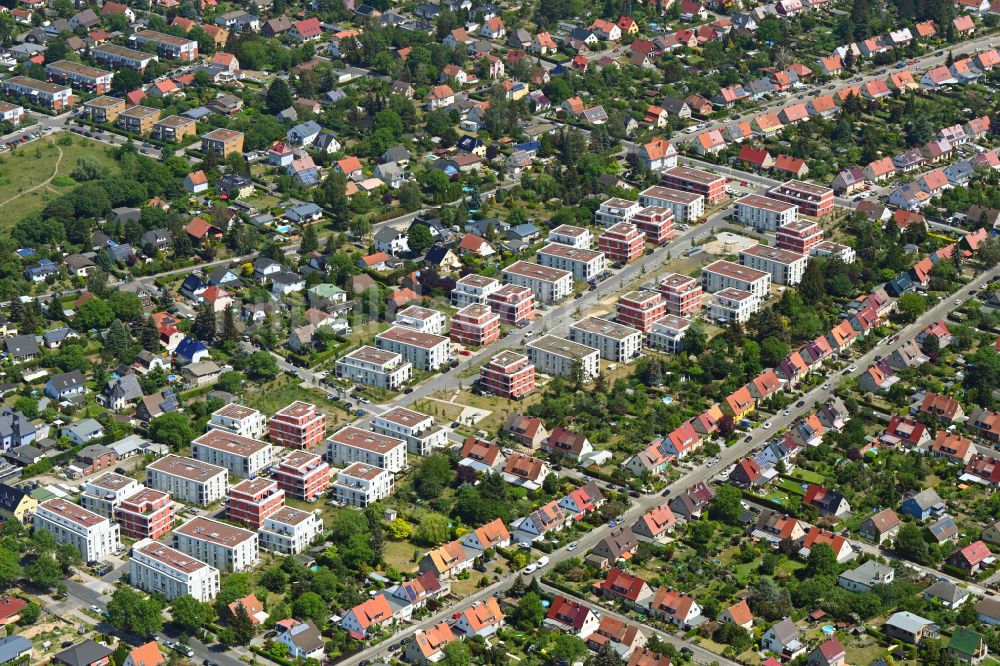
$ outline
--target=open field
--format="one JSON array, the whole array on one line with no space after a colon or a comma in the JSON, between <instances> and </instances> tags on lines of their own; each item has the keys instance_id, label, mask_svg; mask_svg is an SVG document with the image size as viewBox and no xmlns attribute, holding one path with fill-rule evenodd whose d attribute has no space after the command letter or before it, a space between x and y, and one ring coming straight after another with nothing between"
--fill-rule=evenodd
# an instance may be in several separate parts
<instances>
[{"instance_id":1,"label":"open field","mask_svg":"<svg viewBox=\"0 0 1000 666\"><path fill-rule=\"evenodd\" d=\"M10 213L0 221L0 228L9 228L28 215L39 212L55 198L72 190L75 184L57 185L51 182L54 178L68 178L75 167L78 159L85 155L95 157L108 171L117 170L117 164L109 153L110 149L102 143L73 135L72 145L59 145L56 139L66 134L58 133L26 144L15 150L0 154L0 205Z\"/></svg>"}]
</instances>

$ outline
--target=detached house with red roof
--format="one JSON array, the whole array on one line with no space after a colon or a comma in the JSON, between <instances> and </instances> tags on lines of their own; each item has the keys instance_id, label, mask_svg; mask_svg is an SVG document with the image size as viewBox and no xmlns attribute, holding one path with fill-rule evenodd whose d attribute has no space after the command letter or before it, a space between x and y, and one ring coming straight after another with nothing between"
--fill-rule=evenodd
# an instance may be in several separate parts
<instances>
[{"instance_id":1,"label":"detached house with red roof","mask_svg":"<svg viewBox=\"0 0 1000 666\"><path fill-rule=\"evenodd\" d=\"M462 612L454 625L454 629L467 637L479 636L484 638L495 634L504 624L505 616L500 608L499 604L495 598L490 597L484 601L476 603Z\"/></svg>"},{"instance_id":2,"label":"detached house with red roof","mask_svg":"<svg viewBox=\"0 0 1000 666\"><path fill-rule=\"evenodd\" d=\"M677 522L676 517L670 508L669 504L665 502L642 515L632 526L632 530L638 540L659 544L663 544L669 541L670 535Z\"/></svg>"},{"instance_id":3,"label":"detached house with red roof","mask_svg":"<svg viewBox=\"0 0 1000 666\"><path fill-rule=\"evenodd\" d=\"M577 462L593 453L593 447L587 438L583 433L571 431L561 427L556 427L541 446L543 451L563 456Z\"/></svg>"},{"instance_id":4,"label":"detached house with red roof","mask_svg":"<svg viewBox=\"0 0 1000 666\"><path fill-rule=\"evenodd\" d=\"M393 619L393 612L386 596L381 594L355 606L349 611L340 622L340 627L358 640L364 640L370 628Z\"/></svg>"},{"instance_id":5,"label":"detached house with red roof","mask_svg":"<svg viewBox=\"0 0 1000 666\"><path fill-rule=\"evenodd\" d=\"M568 599L560 595L553 598L543 624L546 628L565 633L581 638L592 634L599 628L599 619L592 609L577 601Z\"/></svg>"},{"instance_id":6,"label":"detached house with red roof","mask_svg":"<svg viewBox=\"0 0 1000 666\"><path fill-rule=\"evenodd\" d=\"M323 31L321 23L317 17L307 19L293 22L288 34L293 40L300 42L309 42L321 39Z\"/></svg>"},{"instance_id":7,"label":"detached house with red roof","mask_svg":"<svg viewBox=\"0 0 1000 666\"><path fill-rule=\"evenodd\" d=\"M684 628L690 627L692 622L702 614L702 609L692 597L666 587L661 587L657 592L650 606L650 611L661 616L665 620L679 627Z\"/></svg>"},{"instance_id":8,"label":"detached house with red roof","mask_svg":"<svg viewBox=\"0 0 1000 666\"><path fill-rule=\"evenodd\" d=\"M677 151L671 143L665 139L656 139L639 147L637 154L639 161L643 168L654 171L661 170L673 167L677 165Z\"/></svg>"},{"instance_id":9,"label":"detached house with red roof","mask_svg":"<svg viewBox=\"0 0 1000 666\"><path fill-rule=\"evenodd\" d=\"M838 491L827 489L817 484L808 484L806 493L802 502L817 509L821 516L827 516L840 517L850 512L850 505L846 498Z\"/></svg>"},{"instance_id":10,"label":"detached house with red roof","mask_svg":"<svg viewBox=\"0 0 1000 666\"><path fill-rule=\"evenodd\" d=\"M606 501L600 489L595 481L591 480L571 492L558 501L559 506L567 515L579 520L584 518L603 505Z\"/></svg>"},{"instance_id":11,"label":"detached house with red roof","mask_svg":"<svg viewBox=\"0 0 1000 666\"><path fill-rule=\"evenodd\" d=\"M741 419L753 412L756 406L755 401L748 388L744 386L738 389L729 395L723 400L722 407L723 411L737 420Z\"/></svg>"},{"instance_id":12,"label":"detached house with red roof","mask_svg":"<svg viewBox=\"0 0 1000 666\"><path fill-rule=\"evenodd\" d=\"M932 444L930 452L933 457L946 458L952 462L966 464L978 452L972 440L951 432L940 431Z\"/></svg>"},{"instance_id":13,"label":"detached house with red roof","mask_svg":"<svg viewBox=\"0 0 1000 666\"><path fill-rule=\"evenodd\" d=\"M748 631L752 631L754 618L746 600L745 598L724 610L720 616L719 621L725 623L734 624L743 628Z\"/></svg>"},{"instance_id":14,"label":"detached house with red roof","mask_svg":"<svg viewBox=\"0 0 1000 666\"><path fill-rule=\"evenodd\" d=\"M961 404L953 398L943 395L928 391L925 395L924 399L919 409L921 413L932 415L947 423L952 423L959 419L964 418L965 414Z\"/></svg>"},{"instance_id":15,"label":"detached house with red roof","mask_svg":"<svg viewBox=\"0 0 1000 666\"><path fill-rule=\"evenodd\" d=\"M947 562L951 565L957 567L972 576L976 575L984 568L992 564L995 559L991 552L984 542L979 540L957 550L947 558Z\"/></svg>"},{"instance_id":16,"label":"detached house with red roof","mask_svg":"<svg viewBox=\"0 0 1000 666\"><path fill-rule=\"evenodd\" d=\"M654 593L645 580L615 567L612 567L607 575L605 580L595 586L597 593L607 598L623 600L639 609L644 610L648 608Z\"/></svg>"}]
</instances>

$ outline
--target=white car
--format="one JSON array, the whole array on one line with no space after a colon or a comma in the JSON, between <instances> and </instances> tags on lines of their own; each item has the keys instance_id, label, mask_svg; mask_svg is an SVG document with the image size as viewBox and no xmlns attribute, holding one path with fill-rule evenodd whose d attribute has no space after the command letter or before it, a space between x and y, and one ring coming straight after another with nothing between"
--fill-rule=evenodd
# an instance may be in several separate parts
<instances>
[{"instance_id":1,"label":"white car","mask_svg":"<svg viewBox=\"0 0 1000 666\"><path fill-rule=\"evenodd\" d=\"M101 614L102 610L99 606L95 605L90 605L90 610L96 613Z\"/></svg>"},{"instance_id":2,"label":"white car","mask_svg":"<svg viewBox=\"0 0 1000 666\"><path fill-rule=\"evenodd\" d=\"M535 564L530 564L524 568L522 572L526 575L529 575L533 573L537 569L537 565Z\"/></svg>"},{"instance_id":3,"label":"white car","mask_svg":"<svg viewBox=\"0 0 1000 666\"><path fill-rule=\"evenodd\" d=\"M569 551L573 551L578 547L579 543L575 541L568 544L567 549Z\"/></svg>"},{"instance_id":4,"label":"white car","mask_svg":"<svg viewBox=\"0 0 1000 666\"><path fill-rule=\"evenodd\" d=\"M960 299L956 299L953 303L957 306L962 304L962 300Z\"/></svg>"},{"instance_id":5,"label":"white car","mask_svg":"<svg viewBox=\"0 0 1000 666\"><path fill-rule=\"evenodd\" d=\"M549 562L549 558L546 556L542 556L536 563L537 568L540 569L547 565Z\"/></svg>"},{"instance_id":6,"label":"white car","mask_svg":"<svg viewBox=\"0 0 1000 666\"><path fill-rule=\"evenodd\" d=\"M848 371L852 373L857 371L857 367L856 365L852 365L848 367Z\"/></svg>"},{"instance_id":7,"label":"white car","mask_svg":"<svg viewBox=\"0 0 1000 666\"><path fill-rule=\"evenodd\" d=\"M828 390L829 390L831 386L830 383L824 383L822 386L823 389Z\"/></svg>"},{"instance_id":8,"label":"white car","mask_svg":"<svg viewBox=\"0 0 1000 666\"><path fill-rule=\"evenodd\" d=\"M770 429L772 425L771 422L766 422L763 424L763 428L766 429Z\"/></svg>"}]
</instances>

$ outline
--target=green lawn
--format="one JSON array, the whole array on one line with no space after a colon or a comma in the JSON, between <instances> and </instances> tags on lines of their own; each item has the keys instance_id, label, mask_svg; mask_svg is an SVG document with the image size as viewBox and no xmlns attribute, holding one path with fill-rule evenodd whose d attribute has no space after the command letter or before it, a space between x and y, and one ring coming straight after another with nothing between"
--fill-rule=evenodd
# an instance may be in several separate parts
<instances>
[{"instance_id":1,"label":"green lawn","mask_svg":"<svg viewBox=\"0 0 1000 666\"><path fill-rule=\"evenodd\" d=\"M110 148L102 143L73 135L72 144L67 146L58 144L56 140L64 134L57 133L28 143L14 151L0 152L0 204L9 214L0 219L0 228L9 228L26 216L40 211L53 200L73 189L76 184L58 185L50 181L54 178L68 178L74 169L79 158L85 154L94 157L110 172L117 171L117 164L109 153Z\"/></svg>"},{"instance_id":2,"label":"green lawn","mask_svg":"<svg viewBox=\"0 0 1000 666\"><path fill-rule=\"evenodd\" d=\"M776 484L776 487L793 494L800 496L805 495L800 483L789 479L785 479Z\"/></svg>"},{"instance_id":3,"label":"green lawn","mask_svg":"<svg viewBox=\"0 0 1000 666\"><path fill-rule=\"evenodd\" d=\"M800 480L806 483L821 484L825 482L825 477L813 471L802 469L797 469L788 475L789 477Z\"/></svg>"},{"instance_id":4,"label":"green lawn","mask_svg":"<svg viewBox=\"0 0 1000 666\"><path fill-rule=\"evenodd\" d=\"M257 388L248 389L242 397L243 404L256 409L269 416L295 401L300 400L313 404L327 416L327 429L332 430L345 425L354 418L345 413L344 408L337 403L326 399L326 393L320 390L299 386L299 379L294 379L285 374L281 374L274 381Z\"/></svg>"}]
</instances>

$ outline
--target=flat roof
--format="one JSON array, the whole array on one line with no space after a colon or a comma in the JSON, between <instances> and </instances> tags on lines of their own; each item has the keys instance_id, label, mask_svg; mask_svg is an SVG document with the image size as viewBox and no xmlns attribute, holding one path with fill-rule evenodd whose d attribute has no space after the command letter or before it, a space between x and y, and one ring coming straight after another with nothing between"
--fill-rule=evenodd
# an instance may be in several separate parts
<instances>
[{"instance_id":1,"label":"flat roof","mask_svg":"<svg viewBox=\"0 0 1000 666\"><path fill-rule=\"evenodd\" d=\"M559 269L547 267L524 261L518 261L503 269L502 273L506 273L553 283L572 276L570 272Z\"/></svg>"},{"instance_id":2,"label":"flat roof","mask_svg":"<svg viewBox=\"0 0 1000 666\"><path fill-rule=\"evenodd\" d=\"M702 268L703 272L715 273L729 278L753 282L766 278L770 274L768 273L723 260L720 260Z\"/></svg>"},{"instance_id":3,"label":"flat roof","mask_svg":"<svg viewBox=\"0 0 1000 666\"><path fill-rule=\"evenodd\" d=\"M425 421L430 417L421 413L402 407L395 407L375 418L381 419L407 427L412 428Z\"/></svg>"},{"instance_id":4,"label":"flat roof","mask_svg":"<svg viewBox=\"0 0 1000 666\"><path fill-rule=\"evenodd\" d=\"M206 482L221 474L227 474L227 469L211 464L196 460L192 458L179 456L171 454L150 463L147 468L166 474L183 478L198 482Z\"/></svg>"},{"instance_id":5,"label":"flat roof","mask_svg":"<svg viewBox=\"0 0 1000 666\"><path fill-rule=\"evenodd\" d=\"M626 301L637 304L644 305L651 301L662 301L663 297L658 291L636 290L627 293L619 297L619 305L624 301Z\"/></svg>"},{"instance_id":6,"label":"flat roof","mask_svg":"<svg viewBox=\"0 0 1000 666\"><path fill-rule=\"evenodd\" d=\"M424 332L401 326L395 326L377 335L375 339L383 339L403 344L410 345L427 349L433 349L439 345L448 343L449 339L446 337Z\"/></svg>"},{"instance_id":7,"label":"flat roof","mask_svg":"<svg viewBox=\"0 0 1000 666\"><path fill-rule=\"evenodd\" d=\"M443 314L436 310L414 305L412 305L397 313L395 317L408 317L424 321L428 320L435 316L443 316Z\"/></svg>"},{"instance_id":8,"label":"flat roof","mask_svg":"<svg viewBox=\"0 0 1000 666\"><path fill-rule=\"evenodd\" d=\"M499 319L499 315L495 314L491 308L485 305L477 303L473 303L462 308L453 316L452 321L454 324L455 319L479 321L485 319L490 319L494 318Z\"/></svg>"},{"instance_id":9,"label":"flat roof","mask_svg":"<svg viewBox=\"0 0 1000 666\"><path fill-rule=\"evenodd\" d=\"M91 106L101 108L107 108L121 104L126 104L125 100L110 96L100 96L85 103L84 106Z\"/></svg>"},{"instance_id":10,"label":"flat roof","mask_svg":"<svg viewBox=\"0 0 1000 666\"><path fill-rule=\"evenodd\" d=\"M375 453L384 454L400 446L405 446L405 441L396 438L360 429L353 426L346 426L329 437L330 441L361 449L367 450Z\"/></svg>"},{"instance_id":11,"label":"flat roof","mask_svg":"<svg viewBox=\"0 0 1000 666\"><path fill-rule=\"evenodd\" d=\"M750 298L752 298L753 294L747 291L730 287L716 292L715 296L719 298L725 298L729 300L737 301L741 302Z\"/></svg>"},{"instance_id":12,"label":"flat roof","mask_svg":"<svg viewBox=\"0 0 1000 666\"><path fill-rule=\"evenodd\" d=\"M107 520L103 517L98 515L78 505L72 503L67 500L55 498L47 501L40 505L40 507L67 520L85 528L91 528Z\"/></svg>"},{"instance_id":13,"label":"flat roof","mask_svg":"<svg viewBox=\"0 0 1000 666\"><path fill-rule=\"evenodd\" d=\"M91 53L99 52L103 52L117 56L141 61L145 60L156 59L156 55L114 44L105 44L96 46L91 49Z\"/></svg>"},{"instance_id":14,"label":"flat roof","mask_svg":"<svg viewBox=\"0 0 1000 666\"><path fill-rule=\"evenodd\" d=\"M172 115L158 121L154 124L161 126L172 127L180 127L188 125L195 125L196 121L192 119L176 115Z\"/></svg>"},{"instance_id":15,"label":"flat roof","mask_svg":"<svg viewBox=\"0 0 1000 666\"><path fill-rule=\"evenodd\" d=\"M639 206L637 201L618 197L612 197L602 202L601 207L603 209L607 208L608 209L622 208L626 209Z\"/></svg>"},{"instance_id":16,"label":"flat roof","mask_svg":"<svg viewBox=\"0 0 1000 666\"><path fill-rule=\"evenodd\" d=\"M175 530L175 534L179 534L225 547L232 548L256 537L256 533L251 531L239 528L201 516L196 516Z\"/></svg>"},{"instance_id":17,"label":"flat roof","mask_svg":"<svg viewBox=\"0 0 1000 666\"><path fill-rule=\"evenodd\" d=\"M653 324L654 331L658 326L678 330L684 330L692 324L692 320L673 315L667 315Z\"/></svg>"},{"instance_id":18,"label":"flat roof","mask_svg":"<svg viewBox=\"0 0 1000 666\"><path fill-rule=\"evenodd\" d=\"M356 462L341 470L340 474L369 481L373 480L386 471L382 468L358 462Z\"/></svg>"},{"instance_id":19,"label":"flat roof","mask_svg":"<svg viewBox=\"0 0 1000 666\"><path fill-rule=\"evenodd\" d=\"M679 190L657 185L648 188L639 194L640 197L645 196L681 204L690 205L695 203L700 199L704 199L703 195L689 192L684 192Z\"/></svg>"},{"instance_id":20,"label":"flat roof","mask_svg":"<svg viewBox=\"0 0 1000 666\"><path fill-rule=\"evenodd\" d=\"M280 467L286 467L293 468L299 471L303 471L303 468L319 464L323 464L324 462L321 456L317 454L302 450L294 450L278 462Z\"/></svg>"},{"instance_id":21,"label":"flat roof","mask_svg":"<svg viewBox=\"0 0 1000 666\"><path fill-rule=\"evenodd\" d=\"M374 347L366 345L345 355L345 358L371 363L377 365L385 365L401 358L399 353L378 349Z\"/></svg>"},{"instance_id":22,"label":"flat roof","mask_svg":"<svg viewBox=\"0 0 1000 666\"><path fill-rule=\"evenodd\" d=\"M507 283L491 294L489 298L495 300L508 298L516 296L526 296L531 293L530 288L522 285L518 285L511 283Z\"/></svg>"},{"instance_id":23,"label":"flat roof","mask_svg":"<svg viewBox=\"0 0 1000 666\"><path fill-rule=\"evenodd\" d=\"M201 136L206 139L224 142L239 136L244 136L241 132L224 128L217 128Z\"/></svg>"},{"instance_id":24,"label":"flat roof","mask_svg":"<svg viewBox=\"0 0 1000 666\"><path fill-rule=\"evenodd\" d=\"M721 180L725 180L723 176L717 175L703 170L685 166L676 166L665 169L662 174L671 176L705 185L716 183Z\"/></svg>"},{"instance_id":25,"label":"flat roof","mask_svg":"<svg viewBox=\"0 0 1000 666\"><path fill-rule=\"evenodd\" d=\"M589 230L584 228L572 225L562 224L550 231L550 235L555 234L575 238L589 233Z\"/></svg>"},{"instance_id":26,"label":"flat roof","mask_svg":"<svg viewBox=\"0 0 1000 666\"><path fill-rule=\"evenodd\" d=\"M735 205L742 205L766 210L776 213L784 213L791 209L797 208L794 204L774 199L758 194L749 194L735 201Z\"/></svg>"},{"instance_id":27,"label":"flat roof","mask_svg":"<svg viewBox=\"0 0 1000 666\"><path fill-rule=\"evenodd\" d=\"M288 506L283 506L277 511L266 518L277 523L289 525L297 525L313 516L311 512L305 511Z\"/></svg>"},{"instance_id":28,"label":"flat roof","mask_svg":"<svg viewBox=\"0 0 1000 666\"><path fill-rule=\"evenodd\" d=\"M99 78L112 75L112 72L66 60L59 60L59 61L46 65L46 69L51 68L70 72L93 78Z\"/></svg>"},{"instance_id":29,"label":"flat roof","mask_svg":"<svg viewBox=\"0 0 1000 666\"><path fill-rule=\"evenodd\" d=\"M459 285L466 285L479 288L484 288L499 282L494 278L489 277L476 274L468 274L459 279L456 284Z\"/></svg>"},{"instance_id":30,"label":"flat roof","mask_svg":"<svg viewBox=\"0 0 1000 666\"><path fill-rule=\"evenodd\" d=\"M135 546L133 550L174 570L189 574L210 566L180 551L156 541L150 541L148 544Z\"/></svg>"},{"instance_id":31,"label":"flat roof","mask_svg":"<svg viewBox=\"0 0 1000 666\"><path fill-rule=\"evenodd\" d=\"M264 476L259 478L246 479L233 486L229 489L229 493L240 493L248 495L255 495L270 488L278 490L278 482Z\"/></svg>"},{"instance_id":32,"label":"flat roof","mask_svg":"<svg viewBox=\"0 0 1000 666\"><path fill-rule=\"evenodd\" d=\"M67 90L71 90L70 86L42 81L23 76L15 76L4 81L5 84L10 83L52 94L62 92Z\"/></svg>"},{"instance_id":33,"label":"flat roof","mask_svg":"<svg viewBox=\"0 0 1000 666\"><path fill-rule=\"evenodd\" d=\"M815 221L804 219L797 219L784 225L782 225L777 229L777 233L788 232L798 234L811 230L817 233L823 232Z\"/></svg>"},{"instance_id":34,"label":"flat roof","mask_svg":"<svg viewBox=\"0 0 1000 666\"><path fill-rule=\"evenodd\" d=\"M526 346L530 349L533 348L549 353L571 359L577 359L595 354L600 354L598 350L592 347L551 335L546 335L531 342Z\"/></svg>"},{"instance_id":35,"label":"flat roof","mask_svg":"<svg viewBox=\"0 0 1000 666\"><path fill-rule=\"evenodd\" d=\"M93 480L86 483L94 487L112 491L117 491L127 487L134 483L138 483L134 479L112 472L108 472Z\"/></svg>"},{"instance_id":36,"label":"flat roof","mask_svg":"<svg viewBox=\"0 0 1000 666\"><path fill-rule=\"evenodd\" d=\"M270 444L223 430L214 428L195 439L192 444L202 446L227 453L243 457L247 457L271 447Z\"/></svg>"},{"instance_id":37,"label":"flat roof","mask_svg":"<svg viewBox=\"0 0 1000 666\"><path fill-rule=\"evenodd\" d=\"M792 264L806 259L806 255L785 249L758 244L741 251L741 255L744 254L779 263L786 265Z\"/></svg>"},{"instance_id":38,"label":"flat roof","mask_svg":"<svg viewBox=\"0 0 1000 666\"><path fill-rule=\"evenodd\" d=\"M289 416L296 419L303 418L315 414L316 409L313 404L302 401L294 401L277 412L274 417L281 416Z\"/></svg>"},{"instance_id":39,"label":"flat roof","mask_svg":"<svg viewBox=\"0 0 1000 666\"><path fill-rule=\"evenodd\" d=\"M636 236L640 233L637 226L628 222L620 222L605 230L601 237L616 236Z\"/></svg>"},{"instance_id":40,"label":"flat roof","mask_svg":"<svg viewBox=\"0 0 1000 666\"><path fill-rule=\"evenodd\" d=\"M185 46L194 42L193 40L182 38L167 34L151 30L145 30L138 32L135 36L139 39L143 39L160 42L176 46Z\"/></svg>"},{"instance_id":41,"label":"flat roof","mask_svg":"<svg viewBox=\"0 0 1000 666\"><path fill-rule=\"evenodd\" d=\"M605 256L604 253L599 251L588 249L571 247L573 246L552 242L537 250L537 255L545 254L583 263L590 263Z\"/></svg>"},{"instance_id":42,"label":"flat roof","mask_svg":"<svg viewBox=\"0 0 1000 666\"><path fill-rule=\"evenodd\" d=\"M659 287L667 287L672 289L693 288L699 286L699 284L696 278L676 273L670 273L659 283Z\"/></svg>"},{"instance_id":43,"label":"flat roof","mask_svg":"<svg viewBox=\"0 0 1000 666\"><path fill-rule=\"evenodd\" d=\"M494 356L488 361L486 365L494 365L506 367L516 364L530 362L528 358L523 354L510 350L504 350Z\"/></svg>"},{"instance_id":44,"label":"flat roof","mask_svg":"<svg viewBox=\"0 0 1000 666\"><path fill-rule=\"evenodd\" d=\"M126 109L120 114L123 116L142 118L154 115L160 115L160 110L155 108L138 105Z\"/></svg>"},{"instance_id":45,"label":"flat roof","mask_svg":"<svg viewBox=\"0 0 1000 666\"><path fill-rule=\"evenodd\" d=\"M834 194L832 188L817 185L798 180L791 180L774 187L768 192L776 192L800 194L809 197L821 197Z\"/></svg>"},{"instance_id":46,"label":"flat roof","mask_svg":"<svg viewBox=\"0 0 1000 666\"><path fill-rule=\"evenodd\" d=\"M169 494L163 491L143 487L138 491L123 500L123 507L128 504L138 505L147 502L154 502L169 497Z\"/></svg>"},{"instance_id":47,"label":"flat roof","mask_svg":"<svg viewBox=\"0 0 1000 666\"><path fill-rule=\"evenodd\" d=\"M570 329L575 328L589 333L611 338L618 340L622 340L637 335L641 336L641 332L636 329L614 322L596 317L588 317L570 325Z\"/></svg>"},{"instance_id":48,"label":"flat roof","mask_svg":"<svg viewBox=\"0 0 1000 666\"><path fill-rule=\"evenodd\" d=\"M213 412L213 416L217 416L239 420L261 413L257 410L237 403L229 403Z\"/></svg>"}]
</instances>

